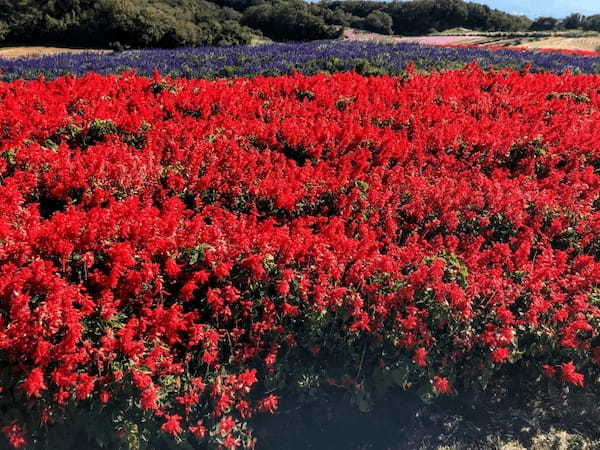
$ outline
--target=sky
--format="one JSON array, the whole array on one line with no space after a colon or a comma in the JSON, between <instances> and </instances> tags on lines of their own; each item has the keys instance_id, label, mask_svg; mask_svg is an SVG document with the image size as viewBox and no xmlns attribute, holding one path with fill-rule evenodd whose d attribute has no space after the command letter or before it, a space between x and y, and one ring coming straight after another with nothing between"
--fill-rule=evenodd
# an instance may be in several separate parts
<instances>
[{"instance_id":1,"label":"sky","mask_svg":"<svg viewBox=\"0 0 600 450\"><path fill-rule=\"evenodd\" d=\"M576 12L588 15L595 14L600 14L600 0L470 0L478 3L482 3L501 10L515 14L526 15L532 18L543 16L550 16L559 18L564 17L574 12Z\"/></svg>"}]
</instances>

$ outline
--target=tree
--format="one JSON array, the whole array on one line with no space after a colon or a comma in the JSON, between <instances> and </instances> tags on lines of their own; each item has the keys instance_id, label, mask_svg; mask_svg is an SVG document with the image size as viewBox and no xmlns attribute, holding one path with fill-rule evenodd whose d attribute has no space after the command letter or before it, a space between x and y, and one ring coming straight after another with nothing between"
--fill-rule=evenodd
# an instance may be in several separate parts
<instances>
[{"instance_id":1,"label":"tree","mask_svg":"<svg viewBox=\"0 0 600 450\"><path fill-rule=\"evenodd\" d=\"M0 22L0 41L1 41L7 37L10 31L10 27L7 22L1 21Z\"/></svg>"},{"instance_id":2,"label":"tree","mask_svg":"<svg viewBox=\"0 0 600 450\"><path fill-rule=\"evenodd\" d=\"M582 14L574 13L565 18L562 22L562 26L566 29L579 29L584 27L585 18Z\"/></svg>"},{"instance_id":3,"label":"tree","mask_svg":"<svg viewBox=\"0 0 600 450\"><path fill-rule=\"evenodd\" d=\"M364 21L364 28L369 31L382 34L391 35L393 32L392 27L393 21L390 15L384 12L379 10L375 10L368 14Z\"/></svg>"},{"instance_id":4,"label":"tree","mask_svg":"<svg viewBox=\"0 0 600 450\"><path fill-rule=\"evenodd\" d=\"M533 31L545 31L556 30L558 23L558 19L551 17L539 17L531 24L530 29Z\"/></svg>"},{"instance_id":5,"label":"tree","mask_svg":"<svg viewBox=\"0 0 600 450\"><path fill-rule=\"evenodd\" d=\"M249 8L244 13L242 23L252 28L258 29L265 35L276 40L288 41L295 40L300 41L322 39L331 39L339 37L342 31L340 27L331 26L326 24L323 18L310 13L305 3L300 1L274 4L265 4Z\"/></svg>"},{"instance_id":6,"label":"tree","mask_svg":"<svg viewBox=\"0 0 600 450\"><path fill-rule=\"evenodd\" d=\"M530 19L512 15L482 5L456 0L373 1L361 0L323 0L317 3L300 0L0 0L0 41L13 44L52 43L63 45L127 48L134 47L173 47L183 45L229 45L249 43L255 35L263 35L275 40L286 41L328 39L339 37L343 27L354 27L386 34L422 34L434 29L442 30L450 28L463 27L485 30L501 30L512 31L529 29ZM594 18L583 18L583 28L599 29L598 21ZM557 26L554 22L542 22L541 18L535 26L547 28ZM577 18L571 16L564 21L569 26L576 26Z\"/></svg>"},{"instance_id":7,"label":"tree","mask_svg":"<svg viewBox=\"0 0 600 450\"><path fill-rule=\"evenodd\" d=\"M184 45L228 45L249 43L253 35L251 30L240 25L241 14L230 8L223 8L212 2L201 0L50 0L43 2L24 0L0 0L0 23L7 22L1 33L5 39L15 43L54 42L66 45L132 47L172 47ZM9 11L1 7L11 4Z\"/></svg>"},{"instance_id":8,"label":"tree","mask_svg":"<svg viewBox=\"0 0 600 450\"><path fill-rule=\"evenodd\" d=\"M468 7L467 22L467 28L478 30L489 30L491 23L490 24L491 9L486 5L476 4L474 3L470 3L466 6Z\"/></svg>"},{"instance_id":9,"label":"tree","mask_svg":"<svg viewBox=\"0 0 600 450\"><path fill-rule=\"evenodd\" d=\"M353 26L359 18L352 15L346 12L341 8L337 8L332 11L324 7L322 14L326 22L331 24L340 26L345 27Z\"/></svg>"},{"instance_id":10,"label":"tree","mask_svg":"<svg viewBox=\"0 0 600 450\"><path fill-rule=\"evenodd\" d=\"M584 23L583 25L584 29L589 30L600 31L600 15L593 15L585 18Z\"/></svg>"}]
</instances>

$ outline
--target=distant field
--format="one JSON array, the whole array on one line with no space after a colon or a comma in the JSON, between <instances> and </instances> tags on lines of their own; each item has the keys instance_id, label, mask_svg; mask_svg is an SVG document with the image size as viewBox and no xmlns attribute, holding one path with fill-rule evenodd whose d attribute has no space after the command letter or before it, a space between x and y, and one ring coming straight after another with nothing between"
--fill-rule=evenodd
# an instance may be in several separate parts
<instances>
[{"instance_id":1,"label":"distant field","mask_svg":"<svg viewBox=\"0 0 600 450\"><path fill-rule=\"evenodd\" d=\"M459 36L475 36L498 37L510 37L533 38L566 37L578 38L579 37L599 37L600 33L595 31L587 30L572 30L550 31L515 31L517 32L506 31L486 32L471 30L464 28L455 28L436 33L432 33L432 35Z\"/></svg>"},{"instance_id":2,"label":"distant field","mask_svg":"<svg viewBox=\"0 0 600 450\"><path fill-rule=\"evenodd\" d=\"M576 38L550 37L552 38L543 39L524 43L523 46L531 49L540 48L564 49L575 50L596 51L600 46L600 37L586 37Z\"/></svg>"},{"instance_id":3,"label":"distant field","mask_svg":"<svg viewBox=\"0 0 600 450\"><path fill-rule=\"evenodd\" d=\"M343 38L348 40L363 41L374 41L394 43L401 42L406 42L433 45L466 44L470 44L481 40L481 38L477 36L445 36L441 35L404 37L400 36L392 36L375 33L366 32L352 29L346 29Z\"/></svg>"},{"instance_id":4,"label":"distant field","mask_svg":"<svg viewBox=\"0 0 600 450\"><path fill-rule=\"evenodd\" d=\"M466 45L522 47L532 49L542 48L547 49L595 51L600 47L600 36L587 33L580 33L570 32L547 34L549 33L479 33L463 29L459 29L452 34L442 33L432 35L404 37L400 36L391 36L348 29L344 32L344 39L360 41L372 41L393 43L402 42L411 42L429 45Z\"/></svg>"},{"instance_id":5,"label":"distant field","mask_svg":"<svg viewBox=\"0 0 600 450\"><path fill-rule=\"evenodd\" d=\"M96 49L78 49L54 47L46 47L41 46L37 47L12 47L0 48L0 57L5 58L32 57L37 57L65 53L80 53L87 52L110 53L110 50Z\"/></svg>"},{"instance_id":6,"label":"distant field","mask_svg":"<svg viewBox=\"0 0 600 450\"><path fill-rule=\"evenodd\" d=\"M446 45L467 44L471 44L476 43L481 39L476 36L469 37L461 36L420 36L418 37L405 37L397 38L395 42L406 42L422 44L427 45Z\"/></svg>"},{"instance_id":7,"label":"distant field","mask_svg":"<svg viewBox=\"0 0 600 450\"><path fill-rule=\"evenodd\" d=\"M512 37L489 33L454 35L441 34L424 36L412 36L408 37L383 35L351 29L347 29L344 33L343 40L391 43L416 43L430 45L462 45L522 47L535 50L539 48L548 49L596 51L600 46L600 36L571 37L564 35L557 35L550 37ZM103 49L82 49L42 46L23 46L21 47L0 47L0 58L12 59L22 57L38 57L66 53L75 54L87 52L100 53L111 53L111 50ZM267 43L267 40L256 40L253 44Z\"/></svg>"}]
</instances>

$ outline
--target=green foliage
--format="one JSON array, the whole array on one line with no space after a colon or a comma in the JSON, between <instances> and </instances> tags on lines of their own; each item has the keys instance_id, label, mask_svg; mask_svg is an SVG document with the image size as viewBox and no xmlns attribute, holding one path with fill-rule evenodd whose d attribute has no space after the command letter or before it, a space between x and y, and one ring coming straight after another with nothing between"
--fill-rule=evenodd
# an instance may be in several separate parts
<instances>
[{"instance_id":1,"label":"green foliage","mask_svg":"<svg viewBox=\"0 0 600 450\"><path fill-rule=\"evenodd\" d=\"M338 0L310 3L302 0L0 0L0 42L7 44L54 44L85 47L109 47L119 50L134 48L248 44L263 36L280 41L301 41L338 38L345 26L385 34L422 34L430 31L461 27L489 31L505 31L528 30L531 20L492 9L486 6L457 0L416 0L409 2ZM600 26L600 16L587 18L576 16L565 19L565 27Z\"/></svg>"},{"instance_id":2,"label":"green foliage","mask_svg":"<svg viewBox=\"0 0 600 450\"><path fill-rule=\"evenodd\" d=\"M110 120L94 119L90 124L88 130L87 138L93 141L98 141L108 135L113 134L117 134L118 130L115 124Z\"/></svg>"},{"instance_id":3,"label":"green foliage","mask_svg":"<svg viewBox=\"0 0 600 450\"><path fill-rule=\"evenodd\" d=\"M574 13L563 19L562 24L565 29L579 29L584 27L585 21L585 16L577 13Z\"/></svg>"},{"instance_id":4,"label":"green foliage","mask_svg":"<svg viewBox=\"0 0 600 450\"><path fill-rule=\"evenodd\" d=\"M476 3L465 2L461 0L415 0L408 2L396 2L353 0L334 0L320 3L331 11L340 11L347 14L345 20L353 27L370 29L375 17L381 18L380 12L389 15L393 21L391 27L394 34L410 35L424 34L434 30L444 30L460 27L483 31L510 31L527 30L532 22L525 17L513 15ZM372 15L377 12L377 16Z\"/></svg>"},{"instance_id":5,"label":"green foliage","mask_svg":"<svg viewBox=\"0 0 600 450\"><path fill-rule=\"evenodd\" d=\"M267 36L273 39L282 41L291 40L335 39L341 35L341 27L327 25L322 17L313 14L308 4L300 0L292 0L283 2L266 3L248 8L244 13L243 24L262 31Z\"/></svg>"},{"instance_id":6,"label":"green foliage","mask_svg":"<svg viewBox=\"0 0 600 450\"><path fill-rule=\"evenodd\" d=\"M16 44L43 42L58 43L65 45L112 47L118 49L134 47L172 47L190 45L232 45L249 43L255 33L239 24L240 14L230 8L223 8L212 2L201 0L72 0L55 1L18 0L0 0L0 40Z\"/></svg>"},{"instance_id":7,"label":"green foliage","mask_svg":"<svg viewBox=\"0 0 600 450\"><path fill-rule=\"evenodd\" d=\"M534 21L531 25L530 29L533 31L546 31L556 29L558 24L558 20L552 17L540 17Z\"/></svg>"},{"instance_id":8,"label":"green foliage","mask_svg":"<svg viewBox=\"0 0 600 450\"><path fill-rule=\"evenodd\" d=\"M576 103L589 103L590 101L589 97L584 94L578 94L571 92L561 92L563 93L551 92L546 98L547 100L556 99L572 99Z\"/></svg>"},{"instance_id":9,"label":"green foliage","mask_svg":"<svg viewBox=\"0 0 600 450\"><path fill-rule=\"evenodd\" d=\"M366 16L364 23L364 28L369 31L371 31L382 34L391 35L393 32L392 27L393 21L390 15L380 10L374 10Z\"/></svg>"}]
</instances>

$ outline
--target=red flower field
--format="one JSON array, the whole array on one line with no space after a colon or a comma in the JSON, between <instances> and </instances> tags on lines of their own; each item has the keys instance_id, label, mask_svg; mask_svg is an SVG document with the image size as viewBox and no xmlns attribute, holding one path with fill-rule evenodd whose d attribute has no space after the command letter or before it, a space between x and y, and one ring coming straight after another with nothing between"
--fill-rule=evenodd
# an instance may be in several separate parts
<instances>
[{"instance_id":1,"label":"red flower field","mask_svg":"<svg viewBox=\"0 0 600 450\"><path fill-rule=\"evenodd\" d=\"M251 447L254 442L243 424L254 413L275 411L284 385L307 372L356 388L378 384L418 385L432 395L451 394L472 384L485 384L512 367L586 389L597 382L600 346L600 76L486 72L472 66L460 71L395 78L347 74L206 81L98 75L0 84L0 413L0 428L13 446L21 446L41 423L59 422L64 411L93 404L138 411L165 433L226 448ZM321 361L330 361L336 370L322 369Z\"/></svg>"}]
</instances>

